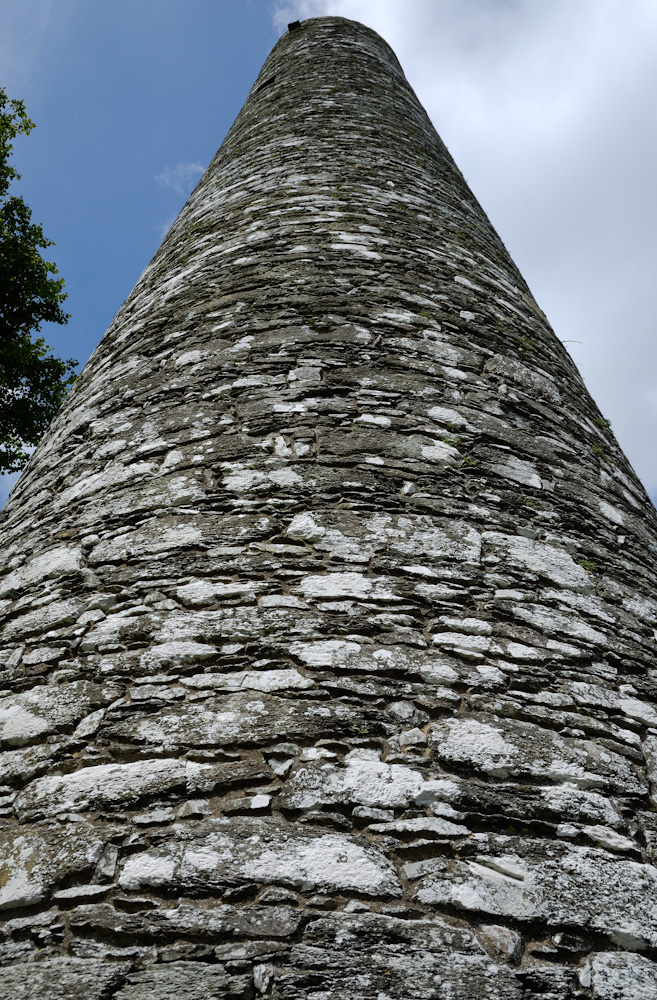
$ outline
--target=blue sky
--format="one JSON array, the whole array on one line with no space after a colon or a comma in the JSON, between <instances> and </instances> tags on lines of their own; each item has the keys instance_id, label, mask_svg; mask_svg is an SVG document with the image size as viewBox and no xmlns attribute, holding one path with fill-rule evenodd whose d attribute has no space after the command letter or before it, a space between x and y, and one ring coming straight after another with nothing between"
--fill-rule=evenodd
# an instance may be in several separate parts
<instances>
[{"instance_id":1,"label":"blue sky","mask_svg":"<svg viewBox=\"0 0 657 1000\"><path fill-rule=\"evenodd\" d=\"M657 497L657 339L653 305L657 254L657 100L657 4L650 0L111 0L0 0L0 82L11 96L22 98L38 128L16 142L14 161L23 178L16 186L55 245L50 252L66 282L69 327L45 330L55 353L85 362L149 260L237 114L263 62L288 20L329 13L352 17L377 29L393 46L413 86L561 338L566 341L588 385L653 498ZM12 477L0 477L0 504L5 500Z\"/></svg>"}]
</instances>

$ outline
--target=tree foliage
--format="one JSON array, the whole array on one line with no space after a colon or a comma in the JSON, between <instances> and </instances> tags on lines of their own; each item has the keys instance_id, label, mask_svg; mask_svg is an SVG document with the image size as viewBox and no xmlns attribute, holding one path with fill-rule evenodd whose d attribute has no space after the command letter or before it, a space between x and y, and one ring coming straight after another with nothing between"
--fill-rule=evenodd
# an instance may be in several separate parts
<instances>
[{"instance_id":1,"label":"tree foliage","mask_svg":"<svg viewBox=\"0 0 657 1000\"><path fill-rule=\"evenodd\" d=\"M37 443L53 417L75 376L73 372L77 362L72 359L64 361L54 356L42 337L33 337L46 321L65 324L70 317L61 309L64 299L63 280L54 277L58 272L55 264L44 259L40 251L54 244L45 238L41 226L32 222L30 210L21 197L9 193L10 184L20 176L10 161L13 140L20 134L29 134L35 124L28 118L22 101L10 99L0 87L0 472L16 471L24 466L28 456L26 450Z\"/></svg>"}]
</instances>

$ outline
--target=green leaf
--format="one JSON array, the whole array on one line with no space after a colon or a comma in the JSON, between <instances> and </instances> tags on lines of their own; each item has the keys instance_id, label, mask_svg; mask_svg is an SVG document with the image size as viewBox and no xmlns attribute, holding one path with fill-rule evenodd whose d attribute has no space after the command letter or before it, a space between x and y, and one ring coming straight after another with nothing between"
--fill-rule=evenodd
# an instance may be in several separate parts
<instances>
[{"instance_id":1,"label":"green leaf","mask_svg":"<svg viewBox=\"0 0 657 1000\"><path fill-rule=\"evenodd\" d=\"M13 139L20 134L29 134L35 125L27 116L23 102L9 98L0 87L0 472L15 472L24 466L28 456L26 450L37 444L59 407L68 388L75 379L76 360L57 359L41 337L37 336L43 322L66 323L70 317L61 308L66 295L55 264L44 259L40 251L54 244L43 235L42 227L32 221L31 211L21 198L8 192L10 184L20 176L9 161Z\"/></svg>"}]
</instances>

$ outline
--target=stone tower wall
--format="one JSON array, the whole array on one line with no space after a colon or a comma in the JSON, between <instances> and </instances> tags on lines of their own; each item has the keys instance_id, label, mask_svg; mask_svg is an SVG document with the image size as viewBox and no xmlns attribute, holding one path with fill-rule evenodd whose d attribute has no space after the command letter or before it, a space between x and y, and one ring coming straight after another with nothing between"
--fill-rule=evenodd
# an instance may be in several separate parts
<instances>
[{"instance_id":1,"label":"stone tower wall","mask_svg":"<svg viewBox=\"0 0 657 1000\"><path fill-rule=\"evenodd\" d=\"M248 998L359 1000L657 998L657 851L656 513L565 352L415 97L389 47L368 28L336 17L307 21L278 42L216 157L92 357L1 514L0 793L0 1000L106 1000Z\"/></svg>"}]
</instances>

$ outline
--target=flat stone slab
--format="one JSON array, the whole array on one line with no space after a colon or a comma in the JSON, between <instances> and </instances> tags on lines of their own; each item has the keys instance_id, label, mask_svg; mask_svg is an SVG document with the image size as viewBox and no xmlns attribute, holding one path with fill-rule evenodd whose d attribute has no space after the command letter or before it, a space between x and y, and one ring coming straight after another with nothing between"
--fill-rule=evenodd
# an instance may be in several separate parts
<instances>
[{"instance_id":1,"label":"flat stone slab","mask_svg":"<svg viewBox=\"0 0 657 1000\"><path fill-rule=\"evenodd\" d=\"M95 708L110 701L117 691L111 686L105 687L86 681L76 681L72 683L40 685L21 693L0 699L0 745L19 747L41 739L62 727L72 726Z\"/></svg>"},{"instance_id":2,"label":"flat stone slab","mask_svg":"<svg viewBox=\"0 0 657 1000\"><path fill-rule=\"evenodd\" d=\"M344 765L339 766L326 759L313 761L298 769L286 786L281 802L286 807L296 809L309 809L327 805L357 805L388 809L415 807L425 808L433 802L452 802L459 794L459 783L446 777L431 777L409 766L382 762L374 750L355 750L345 756Z\"/></svg>"},{"instance_id":3,"label":"flat stone slab","mask_svg":"<svg viewBox=\"0 0 657 1000\"><path fill-rule=\"evenodd\" d=\"M592 956L580 975L583 985L591 986L595 1000L653 1000L657 995L657 964L644 956L634 953L625 953L615 951L598 953Z\"/></svg>"},{"instance_id":4,"label":"flat stone slab","mask_svg":"<svg viewBox=\"0 0 657 1000\"><path fill-rule=\"evenodd\" d=\"M499 836L478 835L483 849L468 860L452 861L440 858L408 864L403 871L408 879L419 879L415 893L417 900L428 905L451 906L471 915L512 919L521 923L539 921L556 928L577 926L607 935L610 941L621 947L637 949L657 946L657 867L630 861L603 850L564 843Z\"/></svg>"},{"instance_id":5,"label":"flat stone slab","mask_svg":"<svg viewBox=\"0 0 657 1000\"><path fill-rule=\"evenodd\" d=\"M338 737L361 723L363 716L359 710L347 704L336 702L309 701L302 698L285 699L256 691L248 691L223 697L211 698L200 704L185 704L152 713L145 717L124 721L110 727L110 735L117 739L160 748L166 751L196 747L226 746L245 743L255 745L269 742L276 737L280 739Z\"/></svg>"},{"instance_id":6,"label":"flat stone slab","mask_svg":"<svg viewBox=\"0 0 657 1000\"><path fill-rule=\"evenodd\" d=\"M533 778L554 783L568 783L583 788L592 788L629 794L645 795L649 789L627 758L587 740L562 737L550 729L518 720L474 715L443 720L431 725L429 740L436 757L445 764L469 769L492 778L506 779L510 777Z\"/></svg>"},{"instance_id":7,"label":"flat stone slab","mask_svg":"<svg viewBox=\"0 0 657 1000\"><path fill-rule=\"evenodd\" d=\"M112 1000L207 1000L249 1000L252 995L252 975L232 975L225 970L223 966L194 962L172 962L128 974L126 984L113 996Z\"/></svg>"},{"instance_id":8,"label":"flat stone slab","mask_svg":"<svg viewBox=\"0 0 657 1000\"><path fill-rule=\"evenodd\" d=\"M168 839L156 847L131 855L123 866L118 884L125 890L134 891L158 887L193 894L198 891L218 890L245 882L289 886L310 891L346 891L375 896L400 896L401 888L394 866L377 850L361 839L334 833L305 830L264 821L239 821L224 819L172 827Z\"/></svg>"},{"instance_id":9,"label":"flat stone slab","mask_svg":"<svg viewBox=\"0 0 657 1000\"><path fill-rule=\"evenodd\" d=\"M123 963L112 963L67 957L58 957L42 961L28 962L2 968L0 972L0 1000L105 1000L113 989L119 986L130 969L130 965Z\"/></svg>"},{"instance_id":10,"label":"flat stone slab","mask_svg":"<svg viewBox=\"0 0 657 1000\"><path fill-rule=\"evenodd\" d=\"M49 891L65 878L72 876L79 876L93 868L100 857L108 837L107 831L102 826L83 823L71 823L66 828L65 837L58 826L30 828L10 828L0 832L0 910L33 905L46 899Z\"/></svg>"},{"instance_id":11,"label":"flat stone slab","mask_svg":"<svg viewBox=\"0 0 657 1000\"><path fill-rule=\"evenodd\" d=\"M306 1000L312 985L320 986L325 996L342 1000L386 997L392 1000L480 1000L485 997L497 1000L521 1000L523 991L512 970L491 960L470 932L450 925L443 918L403 920L378 914L357 914L335 913L311 922L307 927L300 943L293 945L288 962L273 971L274 996L294 1000Z\"/></svg>"},{"instance_id":12,"label":"flat stone slab","mask_svg":"<svg viewBox=\"0 0 657 1000\"><path fill-rule=\"evenodd\" d=\"M211 792L220 786L226 787L259 778L266 780L268 776L263 769L249 762L238 762L231 764L205 764L173 758L121 764L110 764L87 767L67 775L43 777L32 783L14 801L14 810L21 823L30 819L51 817L64 813L85 811L91 809L109 809L126 807L145 799L166 793L177 793L182 798Z\"/></svg>"}]
</instances>

